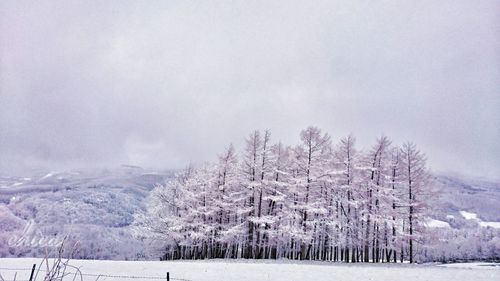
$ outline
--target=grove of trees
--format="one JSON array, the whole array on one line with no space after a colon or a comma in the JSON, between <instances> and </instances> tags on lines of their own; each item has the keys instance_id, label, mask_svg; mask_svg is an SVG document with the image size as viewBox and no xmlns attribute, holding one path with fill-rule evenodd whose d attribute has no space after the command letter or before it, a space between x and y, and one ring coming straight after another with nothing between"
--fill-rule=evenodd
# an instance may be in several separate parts
<instances>
[{"instance_id":1,"label":"grove of trees","mask_svg":"<svg viewBox=\"0 0 500 281\"><path fill-rule=\"evenodd\" d=\"M231 144L219 155L216 163L187 168L179 174L175 180L154 189L147 211L138 220L143 232L149 237L164 242L163 259L191 259L224 258L321 260L351 262L414 262L424 229L428 198L432 196L424 155L410 142L397 147L385 136L379 137L371 148L365 151L357 150L354 137L350 135L333 144L330 136L316 127L309 127L300 132L300 142L293 146L271 142L271 132L254 131L246 139L244 150L238 153Z\"/></svg>"}]
</instances>

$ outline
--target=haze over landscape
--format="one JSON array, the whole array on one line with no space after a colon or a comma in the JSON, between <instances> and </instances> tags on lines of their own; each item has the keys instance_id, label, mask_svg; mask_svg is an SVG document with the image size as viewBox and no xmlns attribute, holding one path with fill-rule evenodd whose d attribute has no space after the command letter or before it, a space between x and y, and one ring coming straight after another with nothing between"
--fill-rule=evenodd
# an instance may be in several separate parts
<instances>
[{"instance_id":1,"label":"haze over landscape","mask_svg":"<svg viewBox=\"0 0 500 281\"><path fill-rule=\"evenodd\" d=\"M401 1L132 1L0 0L0 280L175 280L181 281L268 280L400 280L500 280L500 9L500 1L445 0Z\"/></svg>"},{"instance_id":2,"label":"haze over landscape","mask_svg":"<svg viewBox=\"0 0 500 281\"><path fill-rule=\"evenodd\" d=\"M411 139L425 152L431 170L498 179L500 172L500 35L499 3L495 1L434 1L370 3L329 1L301 2L242 2L232 5L213 3L110 1L103 2L87 1L1 1L0 9L0 172L4 174L20 174L29 169L62 170L84 167L111 167L127 164L156 168L180 168L191 162L197 163L209 160L231 142L241 148L245 134L254 129L272 129L274 140L292 141L308 125L318 125L337 139L351 133L357 137L358 147L368 149L381 134L388 134L396 145Z\"/></svg>"}]
</instances>

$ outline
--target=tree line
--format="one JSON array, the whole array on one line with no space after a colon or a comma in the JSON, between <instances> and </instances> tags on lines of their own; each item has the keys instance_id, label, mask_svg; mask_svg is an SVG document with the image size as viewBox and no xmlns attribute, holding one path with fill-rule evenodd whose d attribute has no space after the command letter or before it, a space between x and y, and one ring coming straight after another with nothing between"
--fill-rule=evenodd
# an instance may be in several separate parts
<instances>
[{"instance_id":1,"label":"tree line","mask_svg":"<svg viewBox=\"0 0 500 281\"><path fill-rule=\"evenodd\" d=\"M397 146L384 136L378 138L373 146L367 151L356 150L354 137L350 135L333 144L330 136L316 127L309 127L301 131L299 144L294 146L271 142L271 132L254 131L247 136L243 150L239 154L231 144L219 155L217 163L209 163L195 167L190 166L178 174L175 179L154 189L146 213L137 219L147 237L164 242L162 259L199 259L222 258L321 260L351 262L415 262L416 250L423 235L428 200L431 196L429 179L424 156L412 142Z\"/></svg>"}]
</instances>

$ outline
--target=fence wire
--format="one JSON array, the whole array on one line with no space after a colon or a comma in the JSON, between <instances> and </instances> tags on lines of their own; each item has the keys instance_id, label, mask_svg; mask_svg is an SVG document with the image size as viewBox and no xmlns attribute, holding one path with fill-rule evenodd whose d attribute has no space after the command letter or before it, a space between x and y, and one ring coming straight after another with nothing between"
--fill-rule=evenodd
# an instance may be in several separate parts
<instances>
[{"instance_id":1,"label":"fence wire","mask_svg":"<svg viewBox=\"0 0 500 281\"><path fill-rule=\"evenodd\" d=\"M151 276L146 276L124 275L115 275L99 274L81 273L82 276L97 277L99 278L97 279L104 278L109 278L132 279L155 280L167 280L167 277ZM0 267L0 271L4 270L9 271L28 271L28 272L32 270L31 268L6 268ZM180 278L176 278L170 277L169 280L180 281L192 281L194 280ZM74 272L67 272L67 276L72 275L80 275L80 273ZM15 281L29 281L29 279L17 279L16 277ZM48 271L44 269L39 269L40 272L41 271ZM10 280L4 279L5 281L9 281ZM35 272L38 271L36 268Z\"/></svg>"}]
</instances>

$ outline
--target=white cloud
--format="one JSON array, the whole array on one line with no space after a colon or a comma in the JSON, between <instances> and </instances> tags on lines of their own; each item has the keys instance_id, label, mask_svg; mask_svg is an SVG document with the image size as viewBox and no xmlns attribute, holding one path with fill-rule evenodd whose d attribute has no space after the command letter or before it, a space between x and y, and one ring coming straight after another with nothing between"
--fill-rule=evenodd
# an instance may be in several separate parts
<instances>
[{"instance_id":1,"label":"white cloud","mask_svg":"<svg viewBox=\"0 0 500 281\"><path fill-rule=\"evenodd\" d=\"M389 2L380 3L325 1L306 2L300 1L205 2L195 3L183 2L87 1L76 4L65 1L2 1L0 19L0 100L0 170L17 166L68 164L80 165L115 164L130 160L170 167L179 167L190 161L210 160L229 142L239 143L247 132L256 128L271 128L275 138L294 143L302 126L317 124L337 138L353 131L362 146L369 146L375 137L385 132L397 143L412 139L427 153L431 167L437 170L453 170L475 175L496 176L500 173L500 112L500 75L498 3L469 1L421 1L413 3ZM140 148L130 149L131 137L151 145L143 155ZM159 149L162 153L152 153L153 148Z\"/></svg>"}]
</instances>

